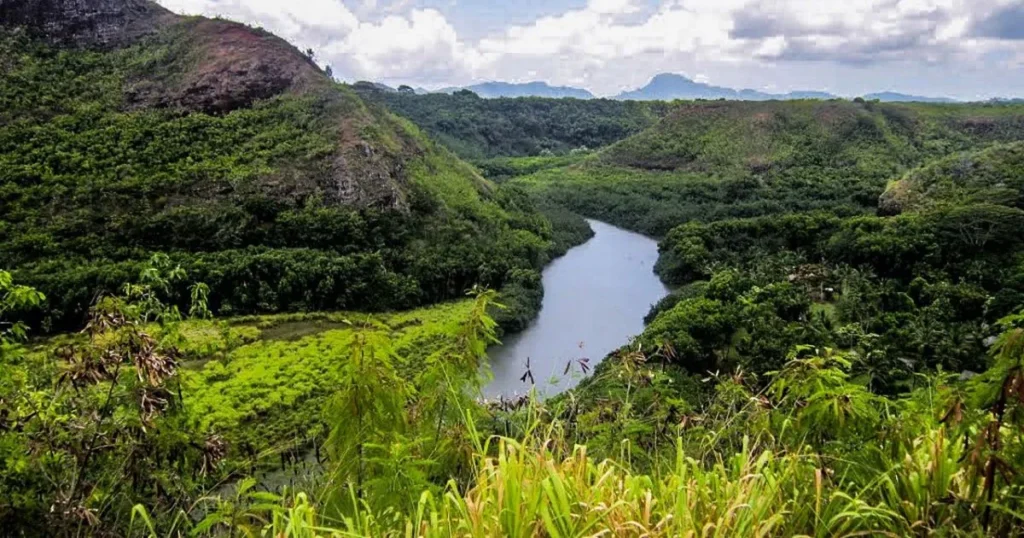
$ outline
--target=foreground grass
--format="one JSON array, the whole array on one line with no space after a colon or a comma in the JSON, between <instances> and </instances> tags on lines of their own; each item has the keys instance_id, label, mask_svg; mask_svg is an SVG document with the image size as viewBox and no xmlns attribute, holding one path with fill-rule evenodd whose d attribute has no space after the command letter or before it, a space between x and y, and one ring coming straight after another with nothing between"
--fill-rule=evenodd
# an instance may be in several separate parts
<instances>
[{"instance_id":1,"label":"foreground grass","mask_svg":"<svg viewBox=\"0 0 1024 538\"><path fill-rule=\"evenodd\" d=\"M741 378L721 379L714 402L679 433L673 448L657 452L653 465L634 464L632 443L623 436L618 457L595 459L585 445L569 445L571 421L544 417L564 417L564 411L533 401L510 418L523 424L523 438L486 437L468 408L463 423L474 441L471 480L410 494L410 509L373 507L372 492L361 492L351 485L333 485L350 498L352 509L337 516L303 494L264 497L227 521L216 520L192 535L218 528L246 534L282 537L484 537L687 536L698 537L811 536L1024 536L1021 476L1016 472L1024 446L1019 434L1024 406L1024 329L1013 329L995 346L993 369L966 384L940 375L902 399L888 400L870 394L848 378L845 356L824 349L820 355L792 359L764 390L754 392ZM146 511L137 507L135 530L147 530ZM629 383L638 383L650 373L641 371ZM148 535L158 536L154 526L148 526Z\"/></svg>"},{"instance_id":2,"label":"foreground grass","mask_svg":"<svg viewBox=\"0 0 1024 538\"><path fill-rule=\"evenodd\" d=\"M611 460L594 461L584 445L575 447L567 457L552 449L550 442L495 439L496 446L483 449L496 455L477 455L475 484L463 493L453 484L440 496L424 492L413 515L365 510L342 520L326 519L304 493L282 501L266 517L263 535L276 537L433 536L511 537L658 536L744 537L763 536L990 536L1020 536L1020 528L985 529L960 496L972 488L970 474L955 468L962 451L937 431L916 439L911 451L866 485L836 477L828 461L813 453L774 453L771 441L746 438L741 451L709 464L688 456L679 443L674 463L660 474L632 473L628 464Z\"/></svg>"},{"instance_id":3,"label":"foreground grass","mask_svg":"<svg viewBox=\"0 0 1024 538\"><path fill-rule=\"evenodd\" d=\"M323 440L326 431L322 414L328 398L336 392L341 369L347 361L354 334L358 331L383 334L391 341L400 360L395 364L396 371L411 380L424 360L452 338L453 333L472 308L471 299L402 312L378 314L348 312L279 314L208 320L190 319L181 323L183 366L180 372L185 418L187 427L223 438L232 449L231 459L247 467L258 462L276 466L280 454L304 450ZM80 336L63 335L38 345L30 362L37 364L46 363L52 350L75 340Z\"/></svg>"}]
</instances>

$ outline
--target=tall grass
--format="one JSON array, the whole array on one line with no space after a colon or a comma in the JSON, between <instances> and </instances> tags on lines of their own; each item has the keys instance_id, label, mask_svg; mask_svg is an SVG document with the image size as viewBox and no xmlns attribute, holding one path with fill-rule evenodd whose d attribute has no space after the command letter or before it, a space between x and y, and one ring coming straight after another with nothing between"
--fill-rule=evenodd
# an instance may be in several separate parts
<instances>
[{"instance_id":1,"label":"tall grass","mask_svg":"<svg viewBox=\"0 0 1024 538\"><path fill-rule=\"evenodd\" d=\"M772 536L1021 536L1021 517L1008 509L1016 501L1008 490L1001 492L998 504L1006 517L1001 523L984 530L979 519L983 504L976 491L977 481L964 463L964 444L950 440L945 427L939 426L909 440L909 450L901 456L889 457L885 447L869 447L860 461L838 461L809 448L792 452L771 437L744 437L741 448L733 454L713 454L714 462L707 464L708 454L687 454L680 438L673 457L652 473L635 473L628 465L612 460L595 461L581 444L566 450L554 439L536 436L521 440L494 438L475 455L475 480L465 491L453 483L440 495L423 492L414 514L402 515L393 511L375 512L365 507L342 521L324 524L313 504L303 495L296 496L276 515L264 534L277 537L354 536L492 537L681 536L703 537Z\"/></svg>"},{"instance_id":2,"label":"tall grass","mask_svg":"<svg viewBox=\"0 0 1024 538\"><path fill-rule=\"evenodd\" d=\"M686 455L679 444L673 468L654 475L633 473L626 467L610 460L598 462L587 456L586 446L577 446L564 458L550 448L551 442L499 439L495 456L478 455L476 483L463 493L453 485L439 497L424 493L414 514L407 516L363 511L330 528L322 526L306 496L297 496L267 529L269 535L281 537L343 536L511 537L662 536L725 537L752 536L985 536L968 508L958 508L954 499L968 488L966 473L955 471L957 453L940 433L918 439L918 450L867 485L838 482L819 457L808 453L776 454L749 438L741 451L708 466ZM1021 535L1020 529L1006 528L998 535Z\"/></svg>"},{"instance_id":3,"label":"tall grass","mask_svg":"<svg viewBox=\"0 0 1024 538\"><path fill-rule=\"evenodd\" d=\"M421 492L410 508L371 502L353 485L342 486L352 509L339 516L326 517L321 504L301 493L257 506L250 533L278 537L550 537L635 536L639 537L892 536L1024 536L1024 480L1021 476L1024 415L1024 329L1010 328L993 350L993 369L967 383L940 374L901 400L887 400L870 394L849 379L849 356L832 350L800 349L798 354L760 390L745 385L742 376L719 380L718 399L705 410L702 425L684 429L670 449L643 459L643 465L632 464L630 440L624 438L619 458L593 458L584 444L569 445L571 427L537 401L517 411L523 421L521 439L487 435L476 422L480 410L458 405L472 448L470 479ZM1024 323L1024 316L1009 323Z\"/></svg>"}]
</instances>

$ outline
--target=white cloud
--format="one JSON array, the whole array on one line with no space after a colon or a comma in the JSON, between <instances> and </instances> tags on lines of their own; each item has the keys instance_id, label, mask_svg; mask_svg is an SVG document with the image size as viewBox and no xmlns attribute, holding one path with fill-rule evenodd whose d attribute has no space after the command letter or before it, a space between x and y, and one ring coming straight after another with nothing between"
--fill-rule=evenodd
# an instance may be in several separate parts
<instances>
[{"instance_id":1,"label":"white cloud","mask_svg":"<svg viewBox=\"0 0 1024 538\"><path fill-rule=\"evenodd\" d=\"M295 43L312 46L321 44L339 35L346 35L359 25L359 19L339 0L297 0L284 2L277 0L159 0L163 6L173 11L190 14L200 14L210 16L219 16L261 26Z\"/></svg>"},{"instance_id":2,"label":"white cloud","mask_svg":"<svg viewBox=\"0 0 1024 538\"><path fill-rule=\"evenodd\" d=\"M455 30L440 12L430 9L413 11L406 16L389 15L378 23L361 23L343 38L326 45L321 55L343 73L353 73L358 78L366 78L374 80L404 78L433 82L468 76L484 61L480 54L459 41Z\"/></svg>"},{"instance_id":3,"label":"white cloud","mask_svg":"<svg viewBox=\"0 0 1024 538\"><path fill-rule=\"evenodd\" d=\"M788 72L817 69L826 63L852 79L857 69L883 73L885 64L914 63L952 66L973 65L994 52L1018 59L1024 52L1024 42L972 37L970 33L977 20L1019 0L663 0L656 8L645 10L643 0L589 0L584 7L539 18L529 24L512 26L474 42L466 42L442 12L434 9L410 9L410 0L349 0L352 10L339 0L160 0L163 5L179 12L219 15L261 25L304 48L310 47L342 77L439 86L493 79L520 81L537 78L556 84L583 85L602 95L641 85L656 72L713 72L718 83L738 85L766 66L789 66ZM763 80L747 84L758 87L770 84L792 88L785 80ZM822 80L818 87L842 85L843 80Z\"/></svg>"},{"instance_id":4,"label":"white cloud","mask_svg":"<svg viewBox=\"0 0 1024 538\"><path fill-rule=\"evenodd\" d=\"M760 44L754 52L755 56L765 58L774 58L779 56L785 51L787 44L786 37L782 35L777 35L766 39L760 43Z\"/></svg>"},{"instance_id":5,"label":"white cloud","mask_svg":"<svg viewBox=\"0 0 1024 538\"><path fill-rule=\"evenodd\" d=\"M588 0L587 10L595 13L606 14L627 14L637 12L640 8L637 4L637 0Z\"/></svg>"}]
</instances>

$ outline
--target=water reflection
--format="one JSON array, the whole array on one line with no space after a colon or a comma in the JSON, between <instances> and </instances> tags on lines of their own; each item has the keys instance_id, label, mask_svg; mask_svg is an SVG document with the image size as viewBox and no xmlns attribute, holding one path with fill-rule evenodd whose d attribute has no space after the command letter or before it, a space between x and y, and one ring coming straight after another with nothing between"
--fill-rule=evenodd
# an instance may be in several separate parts
<instances>
[{"instance_id":1,"label":"water reflection","mask_svg":"<svg viewBox=\"0 0 1024 538\"><path fill-rule=\"evenodd\" d=\"M491 398L525 393L530 390L530 378L523 379L528 359L533 380L542 394L552 395L576 385L585 366L591 367L643 330L643 318L651 306L669 292L653 272L658 253L656 240L600 222L588 220L596 235L586 243L573 249L547 267L542 275L545 292L542 309L534 323L523 332L505 337L503 345L489 350L494 379L484 390L484 395ZM563 375L569 365L570 375Z\"/></svg>"}]
</instances>

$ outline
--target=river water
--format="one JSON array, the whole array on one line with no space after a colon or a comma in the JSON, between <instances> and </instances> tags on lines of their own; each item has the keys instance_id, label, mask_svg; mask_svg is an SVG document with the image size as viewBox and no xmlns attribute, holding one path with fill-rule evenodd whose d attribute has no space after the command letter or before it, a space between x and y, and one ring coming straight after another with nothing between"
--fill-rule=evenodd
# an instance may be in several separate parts
<instances>
[{"instance_id":1,"label":"river water","mask_svg":"<svg viewBox=\"0 0 1024 538\"><path fill-rule=\"evenodd\" d=\"M482 392L489 398L527 394L531 388L530 380L522 381L528 360L538 393L549 397L576 385L583 375L577 359L589 358L591 367L643 330L643 319L652 305L667 294L668 290L652 271L658 256L657 241L595 220L587 220L596 235L587 242L572 249L564 256L551 263L543 272L544 298L538 317L525 331L505 336L502 346L492 347L489 351L493 379ZM571 361L570 374L562 375Z\"/></svg>"}]
</instances>

